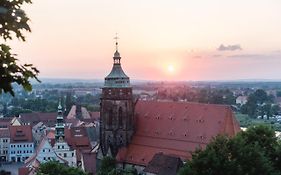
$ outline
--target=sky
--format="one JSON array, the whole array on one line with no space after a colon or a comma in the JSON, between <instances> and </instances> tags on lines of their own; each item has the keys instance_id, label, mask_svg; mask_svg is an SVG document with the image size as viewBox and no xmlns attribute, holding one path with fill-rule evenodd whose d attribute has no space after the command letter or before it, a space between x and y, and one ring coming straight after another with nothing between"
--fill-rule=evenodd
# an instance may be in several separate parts
<instances>
[{"instance_id":1,"label":"sky","mask_svg":"<svg viewBox=\"0 0 281 175\"><path fill-rule=\"evenodd\" d=\"M147 80L173 80L177 81L218 80L265 79L281 79L281 0L140 0L34 0L33 4L23 7L30 18L31 33L26 33L26 42L15 40L10 42L14 52L18 54L21 63L33 63L40 71L40 77L49 78L70 78L93 79L103 79L111 70L115 48L114 33L118 33L122 66L127 75L132 79Z\"/></svg>"}]
</instances>

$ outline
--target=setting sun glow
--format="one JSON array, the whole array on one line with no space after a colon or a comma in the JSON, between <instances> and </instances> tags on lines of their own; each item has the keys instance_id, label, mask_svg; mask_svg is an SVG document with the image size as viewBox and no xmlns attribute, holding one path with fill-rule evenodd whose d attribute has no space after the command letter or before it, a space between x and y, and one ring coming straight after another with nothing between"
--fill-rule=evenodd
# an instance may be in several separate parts
<instances>
[{"instance_id":1,"label":"setting sun glow","mask_svg":"<svg viewBox=\"0 0 281 175\"><path fill-rule=\"evenodd\" d=\"M168 71L168 72L173 73L174 71L174 66L172 65L168 65L168 69L167 67Z\"/></svg>"}]
</instances>

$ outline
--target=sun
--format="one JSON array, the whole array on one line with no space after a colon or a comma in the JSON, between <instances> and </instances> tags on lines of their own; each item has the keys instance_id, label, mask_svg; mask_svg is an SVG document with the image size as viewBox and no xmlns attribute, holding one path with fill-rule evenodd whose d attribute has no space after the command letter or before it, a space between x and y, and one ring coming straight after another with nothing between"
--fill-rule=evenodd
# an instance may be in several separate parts
<instances>
[{"instance_id":1,"label":"sun","mask_svg":"<svg viewBox=\"0 0 281 175\"><path fill-rule=\"evenodd\" d=\"M168 72L173 73L174 71L175 70L173 65L168 65L167 70L168 68Z\"/></svg>"}]
</instances>

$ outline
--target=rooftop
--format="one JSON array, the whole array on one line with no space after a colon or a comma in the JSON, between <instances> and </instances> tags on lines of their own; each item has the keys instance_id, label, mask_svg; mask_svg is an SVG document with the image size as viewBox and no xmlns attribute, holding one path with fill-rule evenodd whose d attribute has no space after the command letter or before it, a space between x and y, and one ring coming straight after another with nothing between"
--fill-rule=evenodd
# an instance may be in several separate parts
<instances>
[{"instance_id":1,"label":"rooftop","mask_svg":"<svg viewBox=\"0 0 281 175\"><path fill-rule=\"evenodd\" d=\"M169 155L174 155L183 159L184 160L191 158L191 152L198 148L204 148L212 138L219 134L225 134L233 137L240 129L239 125L235 118L230 107L231 106L182 102L169 102L147 101L138 101L135 108L136 124L136 131L129 146L120 150L117 156L117 160L124 162L142 165L147 165L148 163L156 153L162 152Z\"/></svg>"},{"instance_id":2,"label":"rooftop","mask_svg":"<svg viewBox=\"0 0 281 175\"><path fill-rule=\"evenodd\" d=\"M9 127L10 131L10 140L11 138L10 142L13 143L30 142L28 143L33 142L32 134L32 130L31 126L27 125L23 125L19 126L11 126Z\"/></svg>"}]
</instances>

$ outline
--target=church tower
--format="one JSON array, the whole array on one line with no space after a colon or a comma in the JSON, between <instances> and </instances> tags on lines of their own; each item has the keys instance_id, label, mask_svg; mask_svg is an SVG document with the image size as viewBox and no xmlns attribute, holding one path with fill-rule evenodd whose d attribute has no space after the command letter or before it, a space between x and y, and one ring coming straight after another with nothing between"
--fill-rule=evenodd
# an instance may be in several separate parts
<instances>
[{"instance_id":1,"label":"church tower","mask_svg":"<svg viewBox=\"0 0 281 175\"><path fill-rule=\"evenodd\" d=\"M132 89L129 78L122 69L120 60L122 59L118 50L118 43L116 40L116 50L114 54L113 61L113 67L109 75L105 77L105 81L104 86L102 89L101 104L100 117L101 115L100 128L100 141L102 152L104 156L110 152L114 158L118 151L118 149L124 146L127 146L130 141L134 131L134 117L133 113L134 109L133 100ZM117 40L117 36L115 39Z\"/></svg>"},{"instance_id":2,"label":"church tower","mask_svg":"<svg viewBox=\"0 0 281 175\"><path fill-rule=\"evenodd\" d=\"M55 133L55 137L56 141L63 141L65 136L64 135L64 124L63 109L61 105L61 102L59 102L58 109L57 121L55 128L56 132Z\"/></svg>"}]
</instances>

